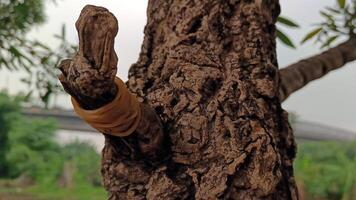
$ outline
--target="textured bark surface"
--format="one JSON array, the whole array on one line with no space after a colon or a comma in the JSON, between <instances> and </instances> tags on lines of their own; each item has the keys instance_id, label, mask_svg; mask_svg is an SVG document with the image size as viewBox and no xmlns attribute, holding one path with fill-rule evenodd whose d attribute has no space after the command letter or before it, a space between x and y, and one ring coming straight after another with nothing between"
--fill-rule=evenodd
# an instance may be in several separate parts
<instances>
[{"instance_id":1,"label":"textured bark surface","mask_svg":"<svg viewBox=\"0 0 356 200\"><path fill-rule=\"evenodd\" d=\"M74 58L63 60L60 65L60 69L62 73L59 78L65 90L70 94L86 109L95 109L100 107L111 101L115 98L117 91L114 81L117 70L118 59L114 49L114 40L118 30L118 23L116 19L107 9L100 7L89 6L83 8L79 18L76 23L79 39L79 49Z\"/></svg>"},{"instance_id":2,"label":"textured bark surface","mask_svg":"<svg viewBox=\"0 0 356 200\"><path fill-rule=\"evenodd\" d=\"M105 185L110 194L110 199L241 199L297 199L297 192L293 176L292 164L295 153L295 146L291 129L287 120L287 115L281 108L278 96L279 82L275 48L275 20L279 13L279 5L277 0L235 0L228 1L204 0L150 0L147 12L148 20L145 30L145 36L139 61L130 68L128 87L142 101L154 108L163 125L165 136L164 146L162 147L163 157L155 162L131 148L119 138L107 136L103 155L103 176ZM135 138L131 138L129 144L135 144Z\"/></svg>"},{"instance_id":3,"label":"textured bark surface","mask_svg":"<svg viewBox=\"0 0 356 200\"><path fill-rule=\"evenodd\" d=\"M275 22L280 10L278 0L150 0L147 12L148 19L145 31L145 36L139 61L130 68L128 87L141 101L144 116L136 132L128 137L122 138L107 135L105 147L103 151L102 168L104 184L110 195L108 199L147 199L151 200L190 199L239 199L243 200L256 199L298 199L293 173L292 164L295 154L295 144L286 114L281 108L279 98L279 77L275 48ZM81 48L74 60L65 60L62 66L63 74L60 78L66 90L88 109L95 109L110 101L117 91L110 87L115 69L116 57L113 53L113 44L106 44L115 34L115 21L110 13L101 8L89 7L84 8L77 25L81 44ZM108 20L114 24L105 24ZM107 64L100 64L103 59ZM104 59L107 55L111 59Z\"/></svg>"},{"instance_id":4,"label":"textured bark surface","mask_svg":"<svg viewBox=\"0 0 356 200\"><path fill-rule=\"evenodd\" d=\"M298 62L280 70L280 76L281 82L279 92L279 96L281 101L283 101L296 91L300 89L306 85L310 82L314 80L322 77L331 71L339 68L343 66L347 63L356 60L356 38L351 38L350 40L326 51L320 54Z\"/></svg>"}]
</instances>

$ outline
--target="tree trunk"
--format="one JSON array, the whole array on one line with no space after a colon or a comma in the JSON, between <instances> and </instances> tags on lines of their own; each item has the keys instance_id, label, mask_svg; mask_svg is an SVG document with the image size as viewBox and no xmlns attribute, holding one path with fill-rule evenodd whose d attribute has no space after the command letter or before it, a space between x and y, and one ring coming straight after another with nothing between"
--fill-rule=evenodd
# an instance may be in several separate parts
<instances>
[{"instance_id":1,"label":"tree trunk","mask_svg":"<svg viewBox=\"0 0 356 200\"><path fill-rule=\"evenodd\" d=\"M130 91L138 96L139 100L151 106L161 120L165 137L164 145L161 150L165 155L159 160L151 160L131 149L130 144L138 143L134 137L123 140L119 137L107 136L103 154L102 169L105 186L110 194L110 199L233 199L247 200L252 199L299 199L293 175L293 161L295 154L295 145L293 135L287 120L287 114L282 108L278 97L279 81L275 39L275 22L280 10L278 0L150 0L147 12L148 21L145 30L145 36L139 61L130 68L128 87Z\"/></svg>"}]
</instances>

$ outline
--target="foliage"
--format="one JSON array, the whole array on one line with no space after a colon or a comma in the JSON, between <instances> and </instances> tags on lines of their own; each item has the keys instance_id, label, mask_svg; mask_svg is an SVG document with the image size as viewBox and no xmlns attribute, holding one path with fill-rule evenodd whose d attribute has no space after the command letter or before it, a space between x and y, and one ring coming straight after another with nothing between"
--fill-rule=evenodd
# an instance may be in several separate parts
<instances>
[{"instance_id":1,"label":"foliage","mask_svg":"<svg viewBox=\"0 0 356 200\"><path fill-rule=\"evenodd\" d=\"M37 180L36 184L26 188L18 188L14 187L1 190L1 180L0 183L0 197L3 193L7 194L12 193L15 195L30 196L34 199L69 200L67 199L76 200L94 200L107 198L107 194L101 184L100 167L100 156L91 146L85 143L75 142L62 147L61 147L57 154L52 155L58 158L59 162L52 159L45 163L40 160L39 167L43 171L37 171L42 173L37 173L35 179ZM61 173L63 173L63 167L66 163L70 163L74 170L73 185L70 187L61 186L58 180Z\"/></svg>"},{"instance_id":2,"label":"foliage","mask_svg":"<svg viewBox=\"0 0 356 200\"><path fill-rule=\"evenodd\" d=\"M299 144L297 159L295 162L295 170L297 179L302 180L308 193L313 199L320 197L332 200L350 200L354 197L356 188L356 141L352 142L311 142Z\"/></svg>"},{"instance_id":3,"label":"foliage","mask_svg":"<svg viewBox=\"0 0 356 200\"><path fill-rule=\"evenodd\" d=\"M77 141L69 144L63 147L63 151L62 154L64 158L64 161L68 163L72 163L76 171L74 178L77 183L88 183L93 186L101 186L100 163L101 160L99 154L95 151L94 147L90 146L89 144Z\"/></svg>"},{"instance_id":4,"label":"foliage","mask_svg":"<svg viewBox=\"0 0 356 200\"><path fill-rule=\"evenodd\" d=\"M356 24L356 0L348 0L350 1L342 0L336 0L337 5L333 7L327 7L323 10L319 12L322 17L323 21L315 25L316 27L306 35L303 39L301 43L304 43L312 39L321 44L321 48L330 47L333 43L341 38L350 38L355 36L355 31L354 31Z\"/></svg>"},{"instance_id":5,"label":"foliage","mask_svg":"<svg viewBox=\"0 0 356 200\"><path fill-rule=\"evenodd\" d=\"M290 19L287 18L282 16L279 16L277 20L277 27L276 36L281 42L287 46L292 48L296 48L294 44L290 38L290 37L285 34L280 28L279 25L283 25L290 28L299 28L299 25L295 22Z\"/></svg>"},{"instance_id":6,"label":"foliage","mask_svg":"<svg viewBox=\"0 0 356 200\"><path fill-rule=\"evenodd\" d=\"M8 153L9 149L8 140L10 128L10 122L14 117L18 111L19 110L17 102L17 100L13 98L8 97L6 94L0 93L0 177L4 177L8 172L8 166L9 166L4 156Z\"/></svg>"},{"instance_id":7,"label":"foliage","mask_svg":"<svg viewBox=\"0 0 356 200\"><path fill-rule=\"evenodd\" d=\"M5 67L9 70L25 70L29 75L21 80L27 84L30 90L27 96L31 96L35 92L40 98L47 108L51 94L52 95L61 92L55 72L55 68L59 60L74 52L75 47L67 42L65 36L65 29L63 26L61 35L54 36L59 39L60 44L56 49L52 49L43 43L37 40L30 40L25 36L32 28L43 23L45 21L44 10L44 4L47 0L36 0L16 1L11 0L11 1L0 2L0 69Z\"/></svg>"},{"instance_id":8,"label":"foliage","mask_svg":"<svg viewBox=\"0 0 356 200\"><path fill-rule=\"evenodd\" d=\"M37 181L43 181L44 178L51 177L52 182L58 176L62 166L62 161L58 154L60 147L54 140L54 135L56 128L54 120L29 120L20 116L14 121L12 121L11 129L9 133L9 143L10 149L6 157L8 162L11 167L9 171L9 176L13 178L19 177L21 175L26 175Z\"/></svg>"},{"instance_id":9,"label":"foliage","mask_svg":"<svg viewBox=\"0 0 356 200\"><path fill-rule=\"evenodd\" d=\"M53 155L58 152L59 147L54 140L54 132L56 128L54 120L30 120L23 117L20 113L20 102L24 99L21 97L12 98L3 93L0 93L0 134L1 150L0 165L4 169L10 169L2 172L1 176L16 177L24 174L34 178L39 176L41 172L49 173L54 170L48 168L46 164L49 160L53 161L58 157Z\"/></svg>"},{"instance_id":10,"label":"foliage","mask_svg":"<svg viewBox=\"0 0 356 200\"><path fill-rule=\"evenodd\" d=\"M32 63L30 63L32 67L30 71L28 76L22 79L23 82L28 85L30 92L26 93L29 98L35 91L40 98L46 108L48 107L51 96L55 95L62 92L62 88L59 83L56 72L56 68L57 68L60 60L67 57L72 54L77 47L67 42L66 37L65 27L63 24L62 30L60 35L53 35L60 41L60 45L56 49L52 49L42 43L38 41L29 41L29 47L33 49L31 49L31 55ZM25 43L23 43L23 47L26 47Z\"/></svg>"},{"instance_id":11,"label":"foliage","mask_svg":"<svg viewBox=\"0 0 356 200\"><path fill-rule=\"evenodd\" d=\"M33 25L39 24L44 22L44 2L41 0L30 0L22 1L6 0L0 2L0 12L1 14L0 19L1 35L5 36L9 33L15 34L19 31L24 33L31 29Z\"/></svg>"},{"instance_id":12,"label":"foliage","mask_svg":"<svg viewBox=\"0 0 356 200\"><path fill-rule=\"evenodd\" d=\"M0 140L2 147L7 147L0 149L1 156L0 165L4 169L9 168L12 170L2 171L2 175L14 179L23 176L29 177L38 184L51 185L56 185L59 181L60 176L63 174L65 164L69 163L73 168L73 179L74 183L79 187L91 186L89 187L101 186L100 165L100 156L93 147L85 143L76 142L63 146L56 143L55 139L56 121L49 119L34 120L26 118L20 114L19 104L22 98L11 98L5 94L0 93L0 138L7 138Z\"/></svg>"},{"instance_id":13,"label":"foliage","mask_svg":"<svg viewBox=\"0 0 356 200\"><path fill-rule=\"evenodd\" d=\"M356 0L335 0L337 5L333 7L327 7L319 12L323 19L323 21L314 25L316 27L305 35L301 42L303 44L308 41L313 39L317 42L321 44L320 48L324 48L329 47L337 41L343 38L346 39L350 38L355 37L356 19ZM292 48L296 47L295 45L288 35L287 35L281 30L280 25L285 26L289 28L299 28L299 25L292 20L282 16L280 16L277 21L277 30L276 34L277 38L285 45Z\"/></svg>"}]
</instances>

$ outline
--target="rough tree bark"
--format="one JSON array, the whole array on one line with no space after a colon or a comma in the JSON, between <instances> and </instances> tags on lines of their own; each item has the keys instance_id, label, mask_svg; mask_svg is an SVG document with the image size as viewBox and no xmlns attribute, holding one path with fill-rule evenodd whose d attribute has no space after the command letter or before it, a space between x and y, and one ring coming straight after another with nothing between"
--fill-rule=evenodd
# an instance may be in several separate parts
<instances>
[{"instance_id":1,"label":"rough tree bark","mask_svg":"<svg viewBox=\"0 0 356 200\"><path fill-rule=\"evenodd\" d=\"M109 199L239 199L243 200L254 199L298 199L297 189L294 181L292 164L295 154L295 145L293 135L287 119L287 114L281 107L279 96L279 77L275 41L275 23L280 11L278 0L149 0L147 14L148 19L141 53L138 62L131 67L129 74L128 89L138 97L144 114L136 132L124 138L107 135L103 152L102 169L104 184L109 193ZM78 53L73 59L64 61L61 67L63 73L60 79L67 91L86 109L95 109L104 105L112 100L118 91L113 83L117 60L113 47L116 26L111 14L103 8L87 6L82 12L77 24L81 45Z\"/></svg>"}]
</instances>

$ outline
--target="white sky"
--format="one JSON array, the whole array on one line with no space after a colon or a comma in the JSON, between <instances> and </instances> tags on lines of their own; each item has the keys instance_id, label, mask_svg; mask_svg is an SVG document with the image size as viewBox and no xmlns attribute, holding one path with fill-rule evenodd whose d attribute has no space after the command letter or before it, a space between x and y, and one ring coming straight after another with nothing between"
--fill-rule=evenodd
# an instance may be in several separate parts
<instances>
[{"instance_id":1,"label":"white sky","mask_svg":"<svg viewBox=\"0 0 356 200\"><path fill-rule=\"evenodd\" d=\"M146 10L147 0L132 0L128 1L120 0L83 0L79 1L69 0L58 0L58 5L48 4L46 10L48 18L46 24L35 29L30 35L55 46L56 42L51 35L60 32L61 25L65 22L67 29L67 36L71 42L77 43L77 36L74 25L75 21L78 18L81 8L87 4L99 5L106 7L118 18L120 28L115 47L119 56L119 67L118 74L122 79L126 80L129 66L136 61L139 53L143 37L143 30L146 20ZM282 105L287 111L295 111L303 120L307 120L335 126L354 131L356 131L356 83L355 79L356 71L356 62L338 70L333 72L319 80L315 81L294 94ZM312 28L311 24L319 22L320 18L318 12L327 5L333 6L337 0L280 0L282 8L282 15L287 16L293 19L301 25L301 29L282 29L291 36L296 43ZM294 50L279 44L277 48L280 67L286 66L301 59L320 52L317 46L313 46L311 42ZM19 82L19 75L13 75L1 69L0 74L0 89L7 88L13 93L27 88ZM56 99L57 104L70 108L69 100L68 96L63 96Z\"/></svg>"}]
</instances>

